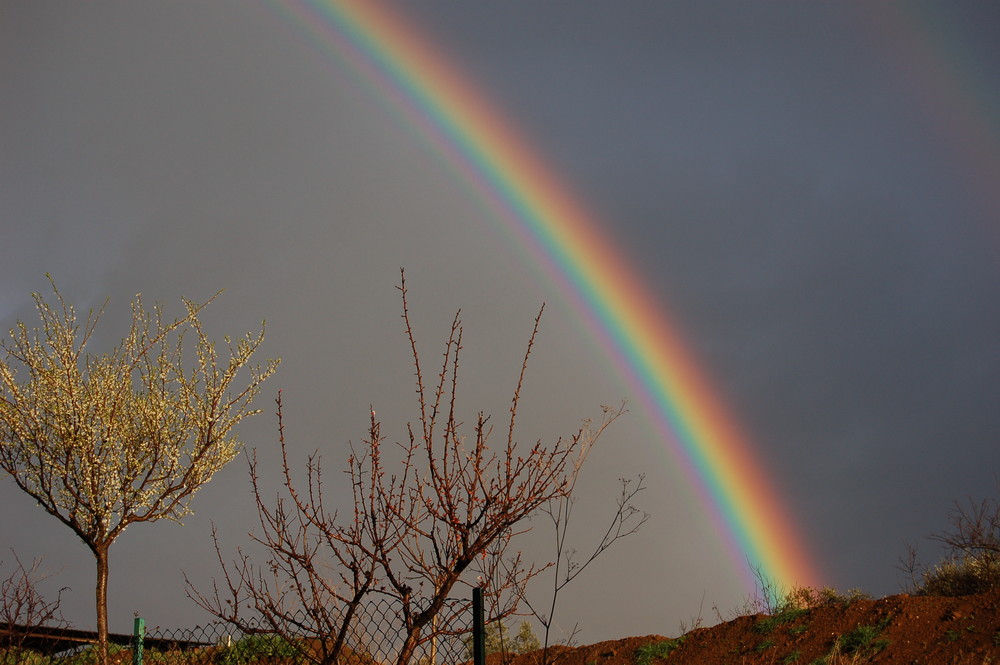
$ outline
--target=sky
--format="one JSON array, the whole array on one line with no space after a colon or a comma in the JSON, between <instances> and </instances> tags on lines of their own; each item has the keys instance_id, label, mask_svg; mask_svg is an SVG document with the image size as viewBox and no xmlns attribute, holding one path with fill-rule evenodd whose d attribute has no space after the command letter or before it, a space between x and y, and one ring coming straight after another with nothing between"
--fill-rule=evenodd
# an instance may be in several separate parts
<instances>
[{"instance_id":1,"label":"sky","mask_svg":"<svg viewBox=\"0 0 1000 665\"><path fill-rule=\"evenodd\" d=\"M674 329L747 444L823 584L881 595L900 591L899 557L912 542L929 564L941 553L925 537L945 529L953 501L997 496L1000 445L1000 8L984 2L544 2L465 3L413 0L385 5L465 79L577 200ZM204 316L210 333L238 335L267 323L263 356L283 359L258 401L264 412L242 426L241 435L276 474L274 395L284 390L286 434L298 462L317 449L334 479L375 408L393 438L414 418L413 379L396 286L404 266L418 341L427 360L438 358L452 316L460 307L465 328L460 406L470 420L478 410L504 416L536 312L547 303L518 417L521 438L551 440L624 399L631 410L608 430L583 473L573 534L585 552L613 510L620 477L646 476L639 504L651 517L641 531L608 552L560 595L559 627L579 626L581 643L634 635L677 635L680 622L728 616L753 589L671 439L655 426L636 382L630 381L559 275L489 206L434 136L286 2L124 3L0 3L0 210L5 257L0 266L0 330L35 319L30 293L48 291L47 272L81 312L110 301L93 346L106 350L125 333L129 300L138 293L178 314L181 297L203 299L226 289ZM199 493L184 524L135 525L111 548L111 629L127 631L136 611L150 624L180 629L209 619L184 596L182 572L203 585L219 574L209 531L215 523L226 553L245 545L255 518L244 460L236 460ZM63 611L79 628L93 625L93 562L87 548L4 479L0 484L0 560L42 558L53 589L65 586ZM552 555L545 523L537 519L524 551L541 562Z\"/></svg>"}]
</instances>

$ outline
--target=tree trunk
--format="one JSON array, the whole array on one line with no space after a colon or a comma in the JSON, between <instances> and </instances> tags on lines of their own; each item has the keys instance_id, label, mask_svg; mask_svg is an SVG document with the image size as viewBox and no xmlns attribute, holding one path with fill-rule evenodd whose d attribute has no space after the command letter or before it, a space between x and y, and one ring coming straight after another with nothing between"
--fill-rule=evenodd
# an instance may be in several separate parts
<instances>
[{"instance_id":1,"label":"tree trunk","mask_svg":"<svg viewBox=\"0 0 1000 665\"><path fill-rule=\"evenodd\" d=\"M107 591L109 564L108 558L109 546L99 546L93 548L97 566L96 604L98 641L97 646L97 662L103 665L107 665L108 659L108 634Z\"/></svg>"},{"instance_id":2,"label":"tree trunk","mask_svg":"<svg viewBox=\"0 0 1000 665\"><path fill-rule=\"evenodd\" d=\"M406 636L397 658L396 665L409 665L412 659L416 649L420 632L420 628L411 628L406 634Z\"/></svg>"}]
</instances>

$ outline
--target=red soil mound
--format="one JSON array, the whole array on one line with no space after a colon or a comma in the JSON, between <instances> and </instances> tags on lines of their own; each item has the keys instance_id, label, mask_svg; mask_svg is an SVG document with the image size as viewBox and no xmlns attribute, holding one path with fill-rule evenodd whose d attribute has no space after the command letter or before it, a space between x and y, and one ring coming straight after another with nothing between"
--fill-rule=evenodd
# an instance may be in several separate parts
<instances>
[{"instance_id":1,"label":"red soil mound","mask_svg":"<svg viewBox=\"0 0 1000 665\"><path fill-rule=\"evenodd\" d=\"M787 611L774 615L743 616L711 627L696 629L683 636L669 650L667 637L660 636L636 637L568 649L560 648L549 660L555 665L687 665L794 665L866 663L901 665L929 664L940 665L1000 665L1000 590L985 594L961 597L926 597L899 595L876 600L863 599L830 603L804 610ZM541 653L537 652L516 657L510 665L540 665Z\"/></svg>"}]
</instances>

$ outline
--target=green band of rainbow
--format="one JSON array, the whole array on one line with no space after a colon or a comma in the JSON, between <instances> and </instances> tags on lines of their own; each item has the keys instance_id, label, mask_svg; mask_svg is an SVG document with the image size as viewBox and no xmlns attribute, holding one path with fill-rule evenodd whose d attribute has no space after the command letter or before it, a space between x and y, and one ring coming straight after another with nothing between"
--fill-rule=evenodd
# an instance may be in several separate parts
<instances>
[{"instance_id":1,"label":"green band of rainbow","mask_svg":"<svg viewBox=\"0 0 1000 665\"><path fill-rule=\"evenodd\" d=\"M816 585L820 578L784 506L731 417L717 399L672 325L602 229L551 171L471 85L429 47L414 29L378 2L285 0L278 6L305 28L319 46L350 62L363 79L424 133L519 239L589 321L634 390L675 462L683 467L708 510L718 521L718 532L731 551L733 563L748 582L752 582L751 566L781 587Z\"/></svg>"}]
</instances>

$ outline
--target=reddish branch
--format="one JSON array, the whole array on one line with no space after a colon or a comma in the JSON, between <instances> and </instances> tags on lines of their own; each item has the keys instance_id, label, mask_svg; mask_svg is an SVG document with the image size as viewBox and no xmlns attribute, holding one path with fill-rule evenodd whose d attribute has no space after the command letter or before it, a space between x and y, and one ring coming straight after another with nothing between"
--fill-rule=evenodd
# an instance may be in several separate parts
<instances>
[{"instance_id":1,"label":"reddish branch","mask_svg":"<svg viewBox=\"0 0 1000 665\"><path fill-rule=\"evenodd\" d=\"M43 626L52 626L63 628L68 625L60 611L63 588L59 590L54 599L45 599L38 586L49 577L41 572L41 559L34 559L30 566L25 566L16 553L11 550L16 565L9 575L0 580L0 645L16 658L27 636L36 628Z\"/></svg>"},{"instance_id":2,"label":"reddish branch","mask_svg":"<svg viewBox=\"0 0 1000 665\"><path fill-rule=\"evenodd\" d=\"M454 614L468 608L448 602L457 585L485 585L492 621L515 612L526 583L546 567L523 563L519 554L510 554L511 540L528 529L525 520L554 501L568 496L584 459L603 431L623 410L605 409L603 419L553 443L522 444L515 437L514 427L529 356L538 332L541 310L536 318L512 398L506 436L499 448L490 447L491 419L481 411L468 438L456 410L463 325L458 315L453 319L434 384L427 386L411 321L405 279L400 284L403 320L415 370L419 423L407 427L408 439L399 445L398 473L386 474L381 426L373 410L368 435L361 450L352 450L347 471L353 491L352 513L341 517L325 507L319 457L315 454L308 459L304 489L300 492L289 467L279 401L279 440L282 454L284 496L270 504L262 499L255 458L251 465L251 475L262 532L253 539L268 552L264 565L257 565L242 551L228 564L220 553L224 584L203 595L189 586L189 593L204 609L247 630L252 622L240 612L249 606L268 628L288 638L314 636L321 648L302 655L321 665L335 662L348 650L351 636L362 631L358 621L378 599L393 598L403 633L396 655L397 665L410 664L417 650L442 635L456 633Z\"/></svg>"}]
</instances>

